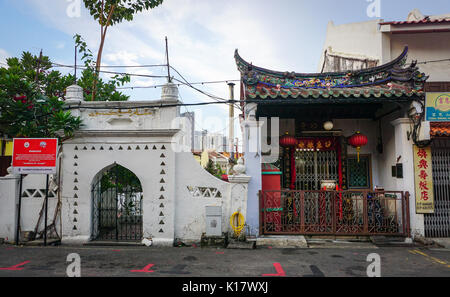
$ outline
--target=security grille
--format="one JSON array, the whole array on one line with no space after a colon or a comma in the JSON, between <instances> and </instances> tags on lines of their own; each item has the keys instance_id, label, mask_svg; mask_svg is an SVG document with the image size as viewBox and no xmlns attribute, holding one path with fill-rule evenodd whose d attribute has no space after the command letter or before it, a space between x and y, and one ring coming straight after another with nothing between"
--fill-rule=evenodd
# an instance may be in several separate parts
<instances>
[{"instance_id":1,"label":"security grille","mask_svg":"<svg viewBox=\"0 0 450 297\"><path fill-rule=\"evenodd\" d=\"M432 152L433 180L434 188L435 210L434 214L425 214L425 233L426 237L450 237L450 139L434 139L431 150Z\"/></svg>"},{"instance_id":2,"label":"security grille","mask_svg":"<svg viewBox=\"0 0 450 297\"><path fill-rule=\"evenodd\" d=\"M331 180L338 181L338 165L336 153L335 151L304 151L300 150L295 153L296 165L296 190L320 190L322 181L325 180Z\"/></svg>"}]
</instances>

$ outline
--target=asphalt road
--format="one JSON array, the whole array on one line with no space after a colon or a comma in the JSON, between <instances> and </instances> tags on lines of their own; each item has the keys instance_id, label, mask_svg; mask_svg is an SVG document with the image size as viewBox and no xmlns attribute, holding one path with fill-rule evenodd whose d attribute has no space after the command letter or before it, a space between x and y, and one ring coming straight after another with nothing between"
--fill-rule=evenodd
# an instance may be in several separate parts
<instances>
[{"instance_id":1,"label":"asphalt road","mask_svg":"<svg viewBox=\"0 0 450 297\"><path fill-rule=\"evenodd\" d=\"M69 266L74 263L72 258L68 263L67 258L69 254L76 253L80 257L80 277L239 277L367 277L368 266L376 264L374 259L367 261L368 254L377 253L380 257L379 269L381 277L450 277L450 250L440 249L429 249L418 247L324 248L292 249L278 249L267 247L250 250L244 250L190 247L166 248L144 247L99 247L91 246L19 247L11 245L0 245L0 277L65 277Z\"/></svg>"}]
</instances>

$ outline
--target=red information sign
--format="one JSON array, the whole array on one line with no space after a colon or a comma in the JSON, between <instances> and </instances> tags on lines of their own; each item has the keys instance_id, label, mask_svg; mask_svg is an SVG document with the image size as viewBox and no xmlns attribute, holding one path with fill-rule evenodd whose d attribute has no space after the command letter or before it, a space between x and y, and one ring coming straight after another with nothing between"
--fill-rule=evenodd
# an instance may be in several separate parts
<instances>
[{"instance_id":1,"label":"red information sign","mask_svg":"<svg viewBox=\"0 0 450 297\"><path fill-rule=\"evenodd\" d=\"M58 140L53 138L18 138L13 140L13 158L12 163L14 174L52 174L56 173L56 161Z\"/></svg>"}]
</instances>

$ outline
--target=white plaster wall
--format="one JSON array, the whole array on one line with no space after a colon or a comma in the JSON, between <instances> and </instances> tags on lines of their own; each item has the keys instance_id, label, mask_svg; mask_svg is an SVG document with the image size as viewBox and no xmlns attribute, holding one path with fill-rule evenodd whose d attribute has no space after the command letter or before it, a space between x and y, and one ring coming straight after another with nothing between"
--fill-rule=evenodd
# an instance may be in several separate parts
<instances>
[{"instance_id":1,"label":"white plaster wall","mask_svg":"<svg viewBox=\"0 0 450 297\"><path fill-rule=\"evenodd\" d=\"M230 183L222 181L212 175L202 168L200 164L196 161L191 153L177 153L175 157L176 159L177 169L175 174L176 186L175 231L175 238L178 238L189 241L198 241L201 237L202 233L206 232L206 221L205 206L222 206L222 232L227 232L229 231L230 195ZM187 188L189 187L209 187L219 190L221 194L221 198L205 197L194 197Z\"/></svg>"},{"instance_id":2,"label":"white plaster wall","mask_svg":"<svg viewBox=\"0 0 450 297\"><path fill-rule=\"evenodd\" d=\"M105 168L115 163L123 166L132 171L140 180L143 190L143 227L144 237L161 238L173 238L174 222L174 210L175 196L174 191L175 179L175 158L170 142L172 138L159 137L139 138L117 137L113 138L105 137L92 138L86 137L71 140L64 144L62 183L63 213L63 234L67 239L76 238L86 241L90 238L92 225L92 203L91 188L94 177ZM160 202L164 203L164 216L160 216ZM164 167L165 174L159 174ZM165 196L163 200L159 199L161 195ZM165 183L160 183L163 178ZM160 191L163 186L165 191ZM164 225L160 224L162 219ZM153 149L154 145L157 149ZM164 166L160 164L164 162Z\"/></svg>"},{"instance_id":3,"label":"white plaster wall","mask_svg":"<svg viewBox=\"0 0 450 297\"><path fill-rule=\"evenodd\" d=\"M410 34L396 34L391 36L391 52L393 57L397 57L402 52L405 45L409 45L408 59L408 63L413 60L422 61L432 61L444 59L448 59L450 55L449 47L450 41L450 32L444 33L432 33ZM440 81L448 81L450 77L450 62L419 64L420 71L425 73L430 76L427 82Z\"/></svg>"},{"instance_id":4,"label":"white plaster wall","mask_svg":"<svg viewBox=\"0 0 450 297\"><path fill-rule=\"evenodd\" d=\"M44 204L45 198L31 197L22 197L21 214L21 231L34 231L36 227L37 222L39 218L39 214ZM42 191L45 195L46 175L28 175L23 178L22 192L31 189L40 189L45 191ZM48 198L48 209L47 224L49 225L52 223L57 203L57 192L55 197ZM38 228L38 232L44 230L45 221L44 216L45 208ZM59 232L59 219L57 219L56 222L57 231Z\"/></svg>"},{"instance_id":5,"label":"white plaster wall","mask_svg":"<svg viewBox=\"0 0 450 297\"><path fill-rule=\"evenodd\" d=\"M17 222L17 210L19 187L19 176L8 175L10 176L0 177L0 238L2 238L7 242L14 242L15 238Z\"/></svg>"},{"instance_id":6,"label":"white plaster wall","mask_svg":"<svg viewBox=\"0 0 450 297\"><path fill-rule=\"evenodd\" d=\"M379 180L380 184L387 190L396 189L397 185L396 181L396 177L392 177L391 167L396 164L397 159L395 141L395 130L391 123L396 117L395 115L383 118L382 123L382 130L383 150L383 154L378 155Z\"/></svg>"},{"instance_id":7,"label":"white plaster wall","mask_svg":"<svg viewBox=\"0 0 450 297\"><path fill-rule=\"evenodd\" d=\"M334 129L341 129L344 136L348 137L359 131L368 137L368 141L367 145L361 148L360 154L371 154L372 178L372 183L373 187L379 185L380 185L379 169L378 159L380 158L380 154L377 152L376 148L378 137L378 122L372 120L366 119L333 119ZM347 146L347 151L348 155L356 155L357 153L356 149L351 146Z\"/></svg>"},{"instance_id":8,"label":"white plaster wall","mask_svg":"<svg viewBox=\"0 0 450 297\"><path fill-rule=\"evenodd\" d=\"M178 101L164 101L136 101L114 102L83 102L79 110L79 115L82 119L84 125L82 129L85 131L101 129L105 131L112 130L143 130L166 129L170 129L175 122L176 117L180 114L177 107L164 108L148 107L151 106L156 106L161 104L174 103ZM109 108L114 107L114 109Z\"/></svg>"},{"instance_id":9,"label":"white plaster wall","mask_svg":"<svg viewBox=\"0 0 450 297\"><path fill-rule=\"evenodd\" d=\"M335 54L343 53L355 55L362 57L381 60L382 56L381 35L378 31L378 20L373 20L373 21L336 25L332 21L328 23L326 37L318 67L318 72L321 72L324 60L324 53L330 46Z\"/></svg>"}]
</instances>

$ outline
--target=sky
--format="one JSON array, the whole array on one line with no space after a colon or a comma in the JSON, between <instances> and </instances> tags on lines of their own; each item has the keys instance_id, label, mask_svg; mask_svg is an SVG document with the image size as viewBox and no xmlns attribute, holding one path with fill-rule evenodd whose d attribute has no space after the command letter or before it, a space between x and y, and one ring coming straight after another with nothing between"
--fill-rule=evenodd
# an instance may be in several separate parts
<instances>
[{"instance_id":1,"label":"sky","mask_svg":"<svg viewBox=\"0 0 450 297\"><path fill-rule=\"evenodd\" d=\"M104 66L121 65L132 65L165 64L165 37L168 37L170 64L190 82L239 80L240 76L234 60L234 52L237 48L241 57L255 65L279 71L316 72L325 40L327 24L332 21L336 24L341 24L382 19L386 21L406 20L409 12L416 8L426 15L437 15L450 13L450 1L446 0L341 0L306 1L302 0L164 0L162 6L136 15L133 21L121 23L109 29L102 60ZM96 53L100 40L100 29L80 0L0 0L0 64L8 57L20 56L23 50L38 55L41 49L55 63L74 65L74 35L79 34L85 39L92 52ZM211 132L228 133L228 106L222 105L183 108L182 111L194 111L196 115L196 130L206 129ZM160 98L161 88L124 90L131 100L156 100ZM213 99L185 86L179 86L180 98L184 103L209 102ZM200 89L222 98L229 98L229 87L224 83L196 85ZM161 67L146 68L120 68L107 70L150 75L167 75L167 68ZM136 77L127 86L150 86L164 84L167 79ZM379 16L368 15L367 7L377 1L381 7ZM235 98L239 98L238 84L235 89ZM235 129L239 135L238 121L235 121ZM71 70L60 68L62 73ZM180 78L173 70L171 75Z\"/></svg>"}]
</instances>

